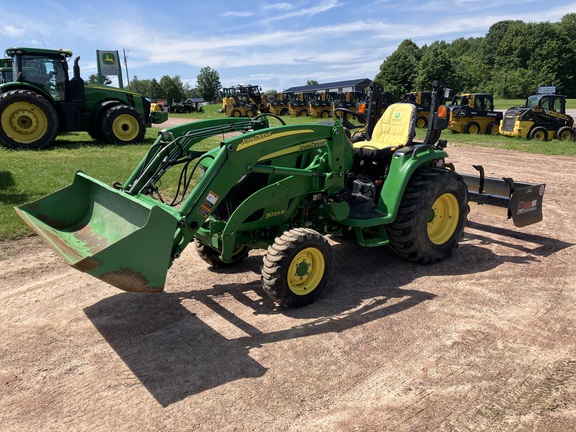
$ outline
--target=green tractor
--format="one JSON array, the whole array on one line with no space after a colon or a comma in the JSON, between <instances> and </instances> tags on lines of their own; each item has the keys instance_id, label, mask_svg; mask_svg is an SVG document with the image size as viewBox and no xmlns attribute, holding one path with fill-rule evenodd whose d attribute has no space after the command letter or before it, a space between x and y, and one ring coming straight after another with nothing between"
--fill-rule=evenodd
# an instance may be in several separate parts
<instances>
[{"instance_id":1,"label":"green tractor","mask_svg":"<svg viewBox=\"0 0 576 432\"><path fill-rule=\"evenodd\" d=\"M3 58L5 59L0 59L0 84L1 84L13 81L12 66L12 59L10 58Z\"/></svg>"},{"instance_id":2,"label":"green tractor","mask_svg":"<svg viewBox=\"0 0 576 432\"><path fill-rule=\"evenodd\" d=\"M13 75L11 80L0 85L0 144L10 149L42 149L52 144L59 133L79 131L86 131L95 139L115 144L125 144L141 142L144 137L147 127L154 123L163 123L167 118L167 113L150 110L151 101L148 97L129 91L102 85L86 84L80 76L79 57L74 60L73 77L69 80L68 67L68 60L72 55L71 50L54 50L31 48L11 48L6 50L6 54L12 61Z\"/></svg>"},{"instance_id":3,"label":"green tractor","mask_svg":"<svg viewBox=\"0 0 576 432\"><path fill-rule=\"evenodd\" d=\"M350 133L339 119L311 124L286 125L281 117L269 114L246 118L208 119L164 129L133 172L124 182L109 186L81 172L77 173L72 184L59 191L16 209L20 216L71 265L125 291L159 292L164 289L168 269L189 244L193 244L200 257L210 266L223 267L239 266L252 249L266 249L261 272L263 290L279 305L289 307L303 306L314 301L328 285L334 260L327 236L337 235L366 247L388 246L401 257L414 262L434 263L450 256L458 244L466 224L470 198L486 206L506 206L518 226L542 220L541 207L544 185L516 183L513 192L503 180L480 177L471 191L464 176L457 174L446 162L445 142L438 140L448 121L448 108L443 105L432 111L428 133L422 142L414 141L415 109L412 104L392 104L371 131L369 141L352 143ZM181 168L172 185L164 175L176 166ZM434 82L434 94L442 94L441 84ZM493 186L500 187L495 196L489 192ZM281 125L270 126L270 119Z\"/></svg>"},{"instance_id":4,"label":"green tractor","mask_svg":"<svg viewBox=\"0 0 576 432\"><path fill-rule=\"evenodd\" d=\"M518 137L540 141L545 141L556 139L563 141L574 141L575 134L573 118L567 114L565 109L566 99L565 95L549 94L536 94L528 97L523 107L512 107L507 110L500 125L500 134L513 137Z\"/></svg>"}]
</instances>

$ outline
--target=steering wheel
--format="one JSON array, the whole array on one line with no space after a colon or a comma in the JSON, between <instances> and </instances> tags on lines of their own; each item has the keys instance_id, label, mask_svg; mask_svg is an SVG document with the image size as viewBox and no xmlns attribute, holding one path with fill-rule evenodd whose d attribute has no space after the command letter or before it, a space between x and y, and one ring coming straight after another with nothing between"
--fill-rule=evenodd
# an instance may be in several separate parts
<instances>
[{"instance_id":1,"label":"steering wheel","mask_svg":"<svg viewBox=\"0 0 576 432\"><path fill-rule=\"evenodd\" d=\"M279 116L274 114L268 113L263 113L251 118L250 120L252 121L256 121L264 117L268 117L270 116L276 118L282 125L286 125L285 121Z\"/></svg>"},{"instance_id":2,"label":"steering wheel","mask_svg":"<svg viewBox=\"0 0 576 432\"><path fill-rule=\"evenodd\" d=\"M335 113L341 112L345 114L341 116L336 115L342 122L345 128L350 129L355 129L360 128L365 126L367 122L364 115L354 111L344 108L335 108ZM349 115L358 120L361 124L357 125L351 122L348 117Z\"/></svg>"}]
</instances>

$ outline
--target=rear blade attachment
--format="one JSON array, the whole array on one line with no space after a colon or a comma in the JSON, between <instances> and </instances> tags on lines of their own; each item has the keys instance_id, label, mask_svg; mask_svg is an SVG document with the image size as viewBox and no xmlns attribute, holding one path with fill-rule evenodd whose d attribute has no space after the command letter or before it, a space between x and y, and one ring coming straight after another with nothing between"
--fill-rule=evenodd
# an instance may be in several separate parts
<instances>
[{"instance_id":1,"label":"rear blade attachment","mask_svg":"<svg viewBox=\"0 0 576 432\"><path fill-rule=\"evenodd\" d=\"M479 175L460 174L468 187L471 210L491 216L499 216L511 219L516 227L524 227L539 222L543 220L542 204L546 185L542 184L522 182L515 181L511 178L497 178L485 177L483 167L475 164L474 168L478 171Z\"/></svg>"}]
</instances>

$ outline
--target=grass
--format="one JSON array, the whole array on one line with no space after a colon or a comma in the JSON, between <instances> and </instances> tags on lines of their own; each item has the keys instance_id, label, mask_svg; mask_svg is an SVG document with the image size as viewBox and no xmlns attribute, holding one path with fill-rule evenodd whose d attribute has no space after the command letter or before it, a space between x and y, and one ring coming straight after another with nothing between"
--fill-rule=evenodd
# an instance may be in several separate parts
<instances>
[{"instance_id":1,"label":"grass","mask_svg":"<svg viewBox=\"0 0 576 432\"><path fill-rule=\"evenodd\" d=\"M494 105L496 110L505 110L511 107L520 106L525 105L525 99L494 99ZM576 109L576 99L566 99L566 109Z\"/></svg>"},{"instance_id":2,"label":"grass","mask_svg":"<svg viewBox=\"0 0 576 432\"><path fill-rule=\"evenodd\" d=\"M73 133L60 135L53 146L46 150L36 151L13 151L0 147L0 240L17 239L31 234L31 230L17 215L13 207L38 199L70 184L76 171L80 170L108 184L118 181L123 182L134 169L156 138L159 128L149 128L145 140L142 144L121 146L109 145L96 142L86 133ZM539 143L516 138L496 136L453 134L449 131L443 131L442 138L459 145L475 147L486 147L530 153L576 157L576 143ZM205 106L206 113L170 114L175 118L200 119L222 117L217 111L219 105ZM286 116L282 118L289 124L309 124L319 122L317 118ZM417 139L424 139L425 130L417 130ZM270 119L272 125L280 124L274 119ZM507 100L505 105L514 106Z\"/></svg>"}]
</instances>

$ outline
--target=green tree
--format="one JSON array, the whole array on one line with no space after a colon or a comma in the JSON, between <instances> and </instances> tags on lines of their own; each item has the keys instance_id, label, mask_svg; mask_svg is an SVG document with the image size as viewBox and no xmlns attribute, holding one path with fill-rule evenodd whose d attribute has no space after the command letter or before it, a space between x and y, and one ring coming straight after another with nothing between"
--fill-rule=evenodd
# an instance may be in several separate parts
<instances>
[{"instance_id":1,"label":"green tree","mask_svg":"<svg viewBox=\"0 0 576 432\"><path fill-rule=\"evenodd\" d=\"M424 91L431 89L431 83L435 80L441 80L448 88L455 88L457 84L454 71L451 60L447 54L445 47L439 44L434 44L426 48L420 61L418 69L418 73L415 82L416 89Z\"/></svg>"},{"instance_id":2,"label":"green tree","mask_svg":"<svg viewBox=\"0 0 576 432\"><path fill-rule=\"evenodd\" d=\"M306 85L308 86L317 85L319 84L318 81L314 80L308 80Z\"/></svg>"},{"instance_id":3,"label":"green tree","mask_svg":"<svg viewBox=\"0 0 576 432\"><path fill-rule=\"evenodd\" d=\"M163 97L170 101L180 101L184 99L184 93L181 83L180 79L174 79L167 75L164 75L160 80L159 85L162 91Z\"/></svg>"},{"instance_id":4,"label":"green tree","mask_svg":"<svg viewBox=\"0 0 576 432\"><path fill-rule=\"evenodd\" d=\"M91 74L86 82L92 84L99 84L98 74ZM112 84L112 80L107 76L103 76L103 83L104 85L108 85Z\"/></svg>"},{"instance_id":5,"label":"green tree","mask_svg":"<svg viewBox=\"0 0 576 432\"><path fill-rule=\"evenodd\" d=\"M186 98L201 98L202 96L199 91L198 88L188 88L186 91Z\"/></svg>"},{"instance_id":6,"label":"green tree","mask_svg":"<svg viewBox=\"0 0 576 432\"><path fill-rule=\"evenodd\" d=\"M221 88L220 78L218 72L212 69L208 66L201 68L200 72L197 77L197 88L203 99L207 101L211 101L215 100L219 97L219 93Z\"/></svg>"},{"instance_id":7,"label":"green tree","mask_svg":"<svg viewBox=\"0 0 576 432\"><path fill-rule=\"evenodd\" d=\"M413 90L418 71L418 67L420 56L420 48L412 41L406 38L398 47L380 66L380 70L375 79L384 89L393 93L396 99L400 99L405 93Z\"/></svg>"},{"instance_id":8,"label":"green tree","mask_svg":"<svg viewBox=\"0 0 576 432\"><path fill-rule=\"evenodd\" d=\"M576 17L576 13L570 13L563 17L559 24L559 32L564 41L565 41L564 50L567 59L563 65L564 69L562 72L563 87L563 92L571 97L576 97Z\"/></svg>"}]
</instances>

